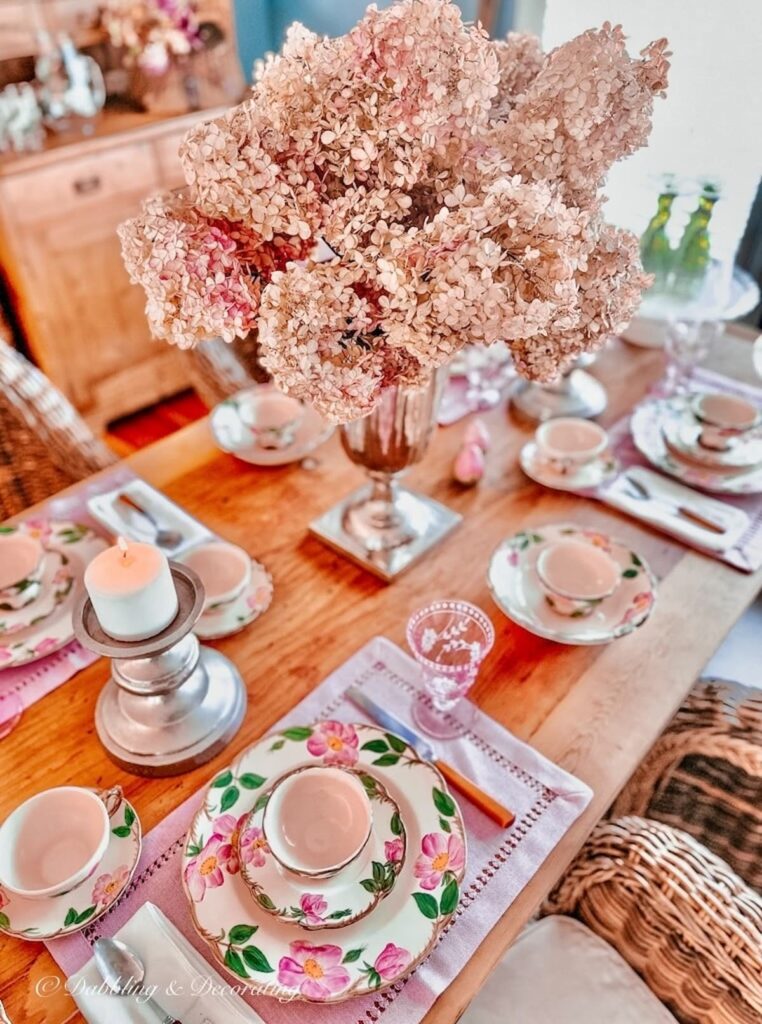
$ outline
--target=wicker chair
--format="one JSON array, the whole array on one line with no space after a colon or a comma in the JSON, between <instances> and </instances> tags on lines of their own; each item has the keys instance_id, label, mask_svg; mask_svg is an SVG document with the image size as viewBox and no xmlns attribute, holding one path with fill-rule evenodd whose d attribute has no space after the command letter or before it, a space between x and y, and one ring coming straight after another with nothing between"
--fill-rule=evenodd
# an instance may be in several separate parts
<instances>
[{"instance_id":1,"label":"wicker chair","mask_svg":"<svg viewBox=\"0 0 762 1024\"><path fill-rule=\"evenodd\" d=\"M543 912L576 916L608 943L642 976L650 989L682 1024L758 1024L762 1017L762 899L719 858L685 833L664 824L631 816L601 823L544 907Z\"/></svg>"},{"instance_id":2,"label":"wicker chair","mask_svg":"<svg viewBox=\"0 0 762 1024\"><path fill-rule=\"evenodd\" d=\"M0 341L0 520L7 518L63 488L115 462L117 458L103 443L97 440L68 401L43 374L14 349Z\"/></svg>"},{"instance_id":3,"label":"wicker chair","mask_svg":"<svg viewBox=\"0 0 762 1024\"><path fill-rule=\"evenodd\" d=\"M270 377L258 362L259 348L256 333L252 332L246 339L237 339L228 344L219 339L202 342L186 353L191 381L200 398L210 409L231 395L255 384L266 382Z\"/></svg>"},{"instance_id":4,"label":"wicker chair","mask_svg":"<svg viewBox=\"0 0 762 1024\"><path fill-rule=\"evenodd\" d=\"M657 742L612 807L611 816L634 815L654 819L684 830L720 857L753 888L762 893L762 690L752 690L724 680L702 679L678 712L670 726Z\"/></svg>"}]
</instances>

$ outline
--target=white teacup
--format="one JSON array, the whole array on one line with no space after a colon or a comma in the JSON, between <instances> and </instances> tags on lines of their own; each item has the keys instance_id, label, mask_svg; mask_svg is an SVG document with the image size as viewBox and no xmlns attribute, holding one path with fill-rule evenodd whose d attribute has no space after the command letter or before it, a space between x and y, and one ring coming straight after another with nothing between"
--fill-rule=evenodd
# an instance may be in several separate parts
<instances>
[{"instance_id":1,"label":"white teacup","mask_svg":"<svg viewBox=\"0 0 762 1024\"><path fill-rule=\"evenodd\" d=\"M44 565L44 549L38 540L28 534L18 530L11 533L0 534L0 610L13 611L26 607L39 596Z\"/></svg>"},{"instance_id":2,"label":"white teacup","mask_svg":"<svg viewBox=\"0 0 762 1024\"><path fill-rule=\"evenodd\" d=\"M752 403L740 397L722 393L709 392L696 395L693 399L691 405L694 415L704 426L700 435L700 442L704 447L721 451L729 449L736 438L758 426L762 417L758 408Z\"/></svg>"},{"instance_id":3,"label":"white teacup","mask_svg":"<svg viewBox=\"0 0 762 1024\"><path fill-rule=\"evenodd\" d=\"M543 422L535 431L535 440L541 454L554 466L563 471L577 469L599 457L608 448L608 434L599 424L581 418L561 417Z\"/></svg>"},{"instance_id":4,"label":"white teacup","mask_svg":"<svg viewBox=\"0 0 762 1024\"><path fill-rule=\"evenodd\" d=\"M325 878L335 874L356 859L367 845L372 829L372 813L368 797L362 784L355 774L343 768L328 766L309 766L293 771L278 781L270 794L263 818L263 831L273 856L285 868L299 875L314 878Z\"/></svg>"},{"instance_id":5,"label":"white teacup","mask_svg":"<svg viewBox=\"0 0 762 1024\"><path fill-rule=\"evenodd\" d=\"M10 814L0 827L0 882L5 889L24 898L42 899L64 894L83 882L95 871L107 848L110 835L109 813L103 799L95 791L73 786L64 786L46 790L25 801Z\"/></svg>"},{"instance_id":6,"label":"white teacup","mask_svg":"<svg viewBox=\"0 0 762 1024\"><path fill-rule=\"evenodd\" d=\"M600 548L577 539L569 538L548 544L540 553L536 565L538 578L548 604L559 614L578 618L587 616L606 598L613 594L621 582L621 570L616 561Z\"/></svg>"},{"instance_id":7,"label":"white teacup","mask_svg":"<svg viewBox=\"0 0 762 1024\"><path fill-rule=\"evenodd\" d=\"M251 581L252 571L251 558L245 550L233 544L223 541L210 541L201 543L184 554L180 561L198 574L204 586L205 592L204 612L212 612L228 605L240 596Z\"/></svg>"},{"instance_id":8,"label":"white teacup","mask_svg":"<svg viewBox=\"0 0 762 1024\"><path fill-rule=\"evenodd\" d=\"M251 431L260 447L267 450L279 450L290 446L294 441L298 430L304 420L304 406L302 402L272 389L266 389L259 393L255 393L246 401L241 403L239 410L240 419Z\"/></svg>"}]
</instances>

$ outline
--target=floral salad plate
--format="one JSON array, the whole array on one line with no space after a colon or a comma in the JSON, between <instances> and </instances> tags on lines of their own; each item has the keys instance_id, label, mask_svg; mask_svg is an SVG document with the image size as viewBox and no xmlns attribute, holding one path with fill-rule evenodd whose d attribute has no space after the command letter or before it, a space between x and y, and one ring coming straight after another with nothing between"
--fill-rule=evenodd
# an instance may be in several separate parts
<instances>
[{"instance_id":1,"label":"floral salad plate","mask_svg":"<svg viewBox=\"0 0 762 1024\"><path fill-rule=\"evenodd\" d=\"M701 438L705 425L698 421L691 409L687 406L681 411L679 405L674 408L674 415L667 415L664 420L663 431L666 443L678 456L701 465L732 472L740 472L754 469L762 465L762 438L757 430L749 430L747 434L730 438L727 449L708 448L701 444Z\"/></svg>"},{"instance_id":2,"label":"floral salad plate","mask_svg":"<svg viewBox=\"0 0 762 1024\"><path fill-rule=\"evenodd\" d=\"M0 887L0 932L29 941L39 941L63 936L81 929L105 913L130 882L140 856L142 838L140 823L134 808L123 796L119 787L100 793L108 811L110 824L110 837L106 851L90 876L74 888L63 894L42 899L23 898Z\"/></svg>"},{"instance_id":3,"label":"floral salad plate","mask_svg":"<svg viewBox=\"0 0 762 1024\"><path fill-rule=\"evenodd\" d=\"M9 637L25 629L36 626L50 616L68 595L74 585L74 577L69 567L69 557L60 551L44 551L42 573L40 580L40 593L35 599L21 608L9 609L0 605L0 637Z\"/></svg>"},{"instance_id":4,"label":"floral salad plate","mask_svg":"<svg viewBox=\"0 0 762 1024\"><path fill-rule=\"evenodd\" d=\"M9 635L0 635L0 669L18 666L35 661L63 647L73 639L72 610L84 586L83 579L85 567L98 553L107 547L107 543L87 527L73 522L42 519L30 519L17 526L0 526L0 531L6 533L20 528L38 539L46 552L45 575L39 598L22 610L29 613L36 605L47 612Z\"/></svg>"},{"instance_id":5,"label":"floral salad plate","mask_svg":"<svg viewBox=\"0 0 762 1024\"><path fill-rule=\"evenodd\" d=\"M541 527L534 531L522 531L502 543L493 554L488 571L488 582L495 601L508 618L536 635L561 643L573 645L592 645L605 644L629 634L644 623L651 613L656 598L656 580L648 566L639 556L624 545L603 534L568 524L554 524ZM538 556L548 543L567 538L574 538L601 548L617 562L621 569L621 582L612 595L602 600L588 616L576 618L559 614L549 605L541 588L536 568Z\"/></svg>"},{"instance_id":6,"label":"floral salad plate","mask_svg":"<svg viewBox=\"0 0 762 1024\"><path fill-rule=\"evenodd\" d=\"M183 882L196 929L224 968L255 991L282 999L329 1003L379 991L409 973L433 948L457 908L466 860L464 827L460 812L438 771L398 737L371 726L324 721L311 726L290 728L257 742L213 780L188 832L184 854ZM268 791L279 778L299 767L318 764L338 765L356 772L372 798L381 786L399 809L399 823L388 821L395 840L405 837L405 852L393 888L367 915L339 929L319 928L300 934L293 924L260 905L248 887L244 876L252 876L257 863L272 857L259 827L247 821L266 804ZM378 861L367 881L386 888L388 870ZM299 907L317 917L326 917L319 898ZM384 849L387 864L395 864L402 851L397 844Z\"/></svg>"},{"instance_id":7,"label":"floral salad plate","mask_svg":"<svg viewBox=\"0 0 762 1024\"><path fill-rule=\"evenodd\" d=\"M630 428L635 445L651 464L665 473L691 486L718 493L739 494L762 493L762 463L750 469L740 469L734 466L700 465L682 458L668 440L675 428L675 423L683 420L685 409L684 399L660 399L643 403L634 412L630 422Z\"/></svg>"},{"instance_id":8,"label":"floral salad plate","mask_svg":"<svg viewBox=\"0 0 762 1024\"><path fill-rule=\"evenodd\" d=\"M268 609L271 603L274 589L271 575L262 564L252 558L252 573L250 581L240 594L233 600L208 607L195 625L193 631L201 641L219 639L235 634L253 622ZM183 561L182 556L177 560Z\"/></svg>"},{"instance_id":9,"label":"floral salad plate","mask_svg":"<svg viewBox=\"0 0 762 1024\"><path fill-rule=\"evenodd\" d=\"M366 791L371 803L373 823L369 848L356 861L335 876L325 879L302 879L282 869L268 852L263 831L263 821L266 801L261 799L239 832L239 851L252 841L257 847L255 854L239 857L242 875L259 905L265 910L281 920L297 924L307 930L343 927L367 915L391 892L404 863L406 848L406 837L398 806L380 783L370 780L366 785Z\"/></svg>"},{"instance_id":10,"label":"floral salad plate","mask_svg":"<svg viewBox=\"0 0 762 1024\"><path fill-rule=\"evenodd\" d=\"M284 465L301 460L329 438L335 430L334 425L329 423L311 406L305 406L303 419L292 442L284 447L276 449L266 448L257 443L250 428L241 417L241 410L248 404L255 402L262 386L240 392L217 405L210 415L210 428L215 442L220 449L244 461L261 466L275 466Z\"/></svg>"},{"instance_id":11,"label":"floral salad plate","mask_svg":"<svg viewBox=\"0 0 762 1024\"><path fill-rule=\"evenodd\" d=\"M533 439L522 447L519 459L522 470L534 482L553 489L576 492L596 488L614 479L619 471L618 461L610 450L605 451L597 458L581 466L567 470L559 469L540 453L539 447Z\"/></svg>"}]
</instances>

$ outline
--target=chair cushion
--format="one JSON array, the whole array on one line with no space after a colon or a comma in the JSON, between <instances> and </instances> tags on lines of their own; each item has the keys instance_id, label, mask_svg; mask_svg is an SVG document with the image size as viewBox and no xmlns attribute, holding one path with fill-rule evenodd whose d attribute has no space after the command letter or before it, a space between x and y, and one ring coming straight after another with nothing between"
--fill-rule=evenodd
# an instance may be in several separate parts
<instances>
[{"instance_id":1,"label":"chair cushion","mask_svg":"<svg viewBox=\"0 0 762 1024\"><path fill-rule=\"evenodd\" d=\"M578 921L559 915L547 917L525 929L462 1016L460 1024L676 1024L676 1020L614 949Z\"/></svg>"}]
</instances>

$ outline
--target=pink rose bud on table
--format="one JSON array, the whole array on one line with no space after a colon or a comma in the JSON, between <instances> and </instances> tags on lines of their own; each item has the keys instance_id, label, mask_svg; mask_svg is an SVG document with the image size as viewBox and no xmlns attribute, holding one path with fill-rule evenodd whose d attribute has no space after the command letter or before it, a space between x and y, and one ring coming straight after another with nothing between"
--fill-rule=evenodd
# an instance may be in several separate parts
<instances>
[{"instance_id":1,"label":"pink rose bud on table","mask_svg":"<svg viewBox=\"0 0 762 1024\"><path fill-rule=\"evenodd\" d=\"M472 443L464 446L459 452L455 460L453 468L453 476L458 483L468 486L478 483L484 475L485 465L484 452L479 445Z\"/></svg>"},{"instance_id":2,"label":"pink rose bud on table","mask_svg":"<svg viewBox=\"0 0 762 1024\"><path fill-rule=\"evenodd\" d=\"M485 454L491 446L491 436L489 430L484 421L480 418L475 418L468 424L464 433L463 441L463 445L476 444Z\"/></svg>"}]
</instances>

